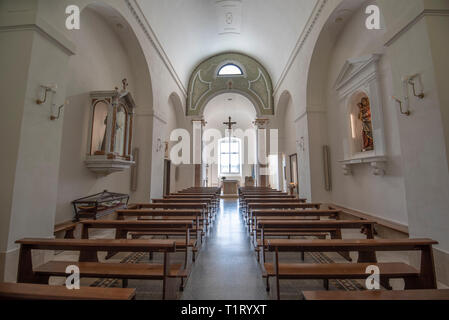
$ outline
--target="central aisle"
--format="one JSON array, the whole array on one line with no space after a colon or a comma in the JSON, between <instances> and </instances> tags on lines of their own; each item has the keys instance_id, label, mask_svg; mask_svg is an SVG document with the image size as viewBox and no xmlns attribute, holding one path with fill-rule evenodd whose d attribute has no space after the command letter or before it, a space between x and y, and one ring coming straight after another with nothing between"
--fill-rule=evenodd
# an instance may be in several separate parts
<instances>
[{"instance_id":1,"label":"central aisle","mask_svg":"<svg viewBox=\"0 0 449 320\"><path fill-rule=\"evenodd\" d=\"M249 300L255 299L260 300L268 299L265 289L260 270L258 266L242 219L238 210L238 199L221 200L220 209L209 236L204 238L203 246L193 267L192 273L188 281L182 297L183 300L222 300L230 299Z\"/></svg>"}]
</instances>

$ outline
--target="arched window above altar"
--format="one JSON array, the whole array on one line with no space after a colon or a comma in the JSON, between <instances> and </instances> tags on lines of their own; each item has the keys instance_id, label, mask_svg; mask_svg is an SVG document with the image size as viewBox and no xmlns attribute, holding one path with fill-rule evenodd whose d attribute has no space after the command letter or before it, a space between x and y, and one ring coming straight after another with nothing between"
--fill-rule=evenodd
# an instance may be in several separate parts
<instances>
[{"instance_id":1,"label":"arched window above altar","mask_svg":"<svg viewBox=\"0 0 449 320\"><path fill-rule=\"evenodd\" d=\"M218 76L230 76L243 75L243 72L241 68L235 64L231 63L228 63L220 68L218 72Z\"/></svg>"}]
</instances>

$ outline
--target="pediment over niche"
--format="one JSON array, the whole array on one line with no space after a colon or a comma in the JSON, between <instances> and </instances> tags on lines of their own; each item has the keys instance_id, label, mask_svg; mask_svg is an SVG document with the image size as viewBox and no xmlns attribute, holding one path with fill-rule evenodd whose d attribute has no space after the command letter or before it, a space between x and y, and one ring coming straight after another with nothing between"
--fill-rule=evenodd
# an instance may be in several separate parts
<instances>
[{"instance_id":1,"label":"pediment over niche","mask_svg":"<svg viewBox=\"0 0 449 320\"><path fill-rule=\"evenodd\" d=\"M360 85L360 83L368 81L370 77L375 76L377 67L377 63L382 56L379 54L372 54L363 57L348 59L343 66L335 82L334 87L340 94L340 96L344 96L351 92L354 88L356 86Z\"/></svg>"}]
</instances>

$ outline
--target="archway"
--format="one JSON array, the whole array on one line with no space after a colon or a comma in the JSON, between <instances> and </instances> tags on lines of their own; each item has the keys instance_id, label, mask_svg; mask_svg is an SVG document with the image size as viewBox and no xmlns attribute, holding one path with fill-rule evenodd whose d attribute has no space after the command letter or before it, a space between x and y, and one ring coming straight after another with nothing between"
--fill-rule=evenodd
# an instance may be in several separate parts
<instances>
[{"instance_id":1,"label":"archway","mask_svg":"<svg viewBox=\"0 0 449 320\"><path fill-rule=\"evenodd\" d=\"M206 169L207 185L211 186L215 186L219 185L221 178L224 177L237 180L243 185L245 177L251 177L255 178L255 134L253 123L257 116L256 108L252 101L242 94L232 92L217 95L208 102L204 109L203 116L206 123L204 130L206 141L204 142L203 151L203 158L206 163ZM221 156L225 157L225 154L230 157L229 153L224 152L219 146L219 139L227 137L226 132L227 126L223 123L228 121L231 116L231 121L236 123L233 127L233 134L232 138L237 141L239 152L234 152L233 161L239 161L239 170L220 170L219 167ZM228 165L233 165L230 161L226 160Z\"/></svg>"},{"instance_id":2,"label":"archway","mask_svg":"<svg viewBox=\"0 0 449 320\"><path fill-rule=\"evenodd\" d=\"M197 116L202 114L206 105L215 97L224 93L238 93L251 100L255 107L259 116L274 114L273 89L271 78L265 68L256 60L246 55L238 53L223 53L207 59L197 66L193 72L189 81L186 114L189 116Z\"/></svg>"}]
</instances>

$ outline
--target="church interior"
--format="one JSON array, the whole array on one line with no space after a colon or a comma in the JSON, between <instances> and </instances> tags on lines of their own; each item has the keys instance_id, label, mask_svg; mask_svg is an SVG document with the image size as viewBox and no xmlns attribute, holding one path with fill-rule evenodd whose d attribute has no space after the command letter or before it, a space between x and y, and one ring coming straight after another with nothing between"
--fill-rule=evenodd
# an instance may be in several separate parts
<instances>
[{"instance_id":1,"label":"church interior","mask_svg":"<svg viewBox=\"0 0 449 320\"><path fill-rule=\"evenodd\" d=\"M41 0L0 0L0 89L3 113L0 129L4 144L0 169L0 299L87 300L449 300L449 41L449 1L439 0Z\"/></svg>"}]
</instances>

